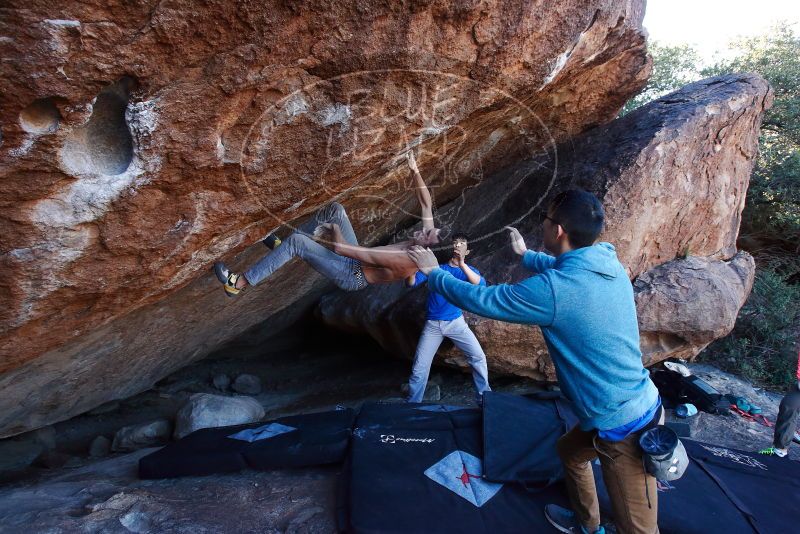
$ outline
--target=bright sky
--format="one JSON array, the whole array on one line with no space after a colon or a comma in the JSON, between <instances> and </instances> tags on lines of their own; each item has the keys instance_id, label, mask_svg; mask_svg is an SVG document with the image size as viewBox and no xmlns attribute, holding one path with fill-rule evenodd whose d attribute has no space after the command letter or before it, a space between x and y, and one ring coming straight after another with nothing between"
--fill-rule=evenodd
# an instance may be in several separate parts
<instances>
[{"instance_id":1,"label":"bright sky","mask_svg":"<svg viewBox=\"0 0 800 534\"><path fill-rule=\"evenodd\" d=\"M785 20L795 23L795 29L800 32L800 0L648 0L644 22L651 39L667 44L689 43L695 46L704 61L710 62L716 52L720 52L724 55L730 40L743 35L753 35L762 33L778 20Z\"/></svg>"}]
</instances>

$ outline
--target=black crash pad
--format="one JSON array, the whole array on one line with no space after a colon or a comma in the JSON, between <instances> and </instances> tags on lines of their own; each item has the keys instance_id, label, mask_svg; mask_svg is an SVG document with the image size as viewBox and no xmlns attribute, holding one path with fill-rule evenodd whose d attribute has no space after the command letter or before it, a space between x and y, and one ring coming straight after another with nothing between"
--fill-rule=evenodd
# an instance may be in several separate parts
<instances>
[{"instance_id":1,"label":"black crash pad","mask_svg":"<svg viewBox=\"0 0 800 534\"><path fill-rule=\"evenodd\" d=\"M556 451L556 441L578 421L568 402L556 393L545 392L539 395L521 396L487 391L484 395L483 423L484 473L487 480L499 482L519 482L531 487L545 486L563 478L563 468Z\"/></svg>"},{"instance_id":2,"label":"black crash pad","mask_svg":"<svg viewBox=\"0 0 800 534\"><path fill-rule=\"evenodd\" d=\"M266 470L285 467L298 467L342 462L346 452L355 415L354 410L347 409L291 416L269 421L217 428L201 429L139 460L139 476L144 479L166 478L234 472L247 468ZM283 433L251 442L231 438L230 436L244 430L257 429L273 424L282 425Z\"/></svg>"},{"instance_id":3,"label":"black crash pad","mask_svg":"<svg viewBox=\"0 0 800 534\"><path fill-rule=\"evenodd\" d=\"M521 484L488 482L482 478L483 443L480 411L475 409L457 409L432 405L413 405L374 404L365 406L356 422L347 469L347 512L341 519L345 521L341 528L350 532L414 533L461 532L531 532L546 531L550 528L543 514L544 505L551 502L567 504L562 488L558 485L535 492L527 492Z\"/></svg>"}]
</instances>

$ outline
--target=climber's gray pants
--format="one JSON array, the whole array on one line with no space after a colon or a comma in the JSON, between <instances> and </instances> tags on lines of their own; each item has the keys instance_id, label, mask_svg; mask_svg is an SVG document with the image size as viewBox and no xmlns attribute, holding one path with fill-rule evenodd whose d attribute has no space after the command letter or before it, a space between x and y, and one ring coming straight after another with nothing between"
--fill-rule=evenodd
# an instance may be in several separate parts
<instances>
[{"instance_id":1,"label":"climber's gray pants","mask_svg":"<svg viewBox=\"0 0 800 534\"><path fill-rule=\"evenodd\" d=\"M349 244L359 245L351 224L342 205L335 202L322 208L312 217L300 226L284 241L244 273L245 278L250 285L256 285L293 258L300 257L315 270L336 284L339 288L349 291L363 289L367 284L359 261L335 253L312 239L314 228L323 223L335 223L339 225L344 238Z\"/></svg>"}]
</instances>

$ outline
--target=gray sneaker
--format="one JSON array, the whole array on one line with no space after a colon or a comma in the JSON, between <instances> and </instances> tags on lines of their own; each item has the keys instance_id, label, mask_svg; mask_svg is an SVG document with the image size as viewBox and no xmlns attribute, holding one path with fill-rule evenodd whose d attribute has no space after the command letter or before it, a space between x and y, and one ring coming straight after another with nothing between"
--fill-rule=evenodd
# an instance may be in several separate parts
<instances>
[{"instance_id":1,"label":"gray sneaker","mask_svg":"<svg viewBox=\"0 0 800 534\"><path fill-rule=\"evenodd\" d=\"M549 504L545 506L544 512L547 519L559 532L570 534L605 534L605 530L602 525L592 533L590 533L584 528L580 524L576 515L573 511L554 504Z\"/></svg>"}]
</instances>

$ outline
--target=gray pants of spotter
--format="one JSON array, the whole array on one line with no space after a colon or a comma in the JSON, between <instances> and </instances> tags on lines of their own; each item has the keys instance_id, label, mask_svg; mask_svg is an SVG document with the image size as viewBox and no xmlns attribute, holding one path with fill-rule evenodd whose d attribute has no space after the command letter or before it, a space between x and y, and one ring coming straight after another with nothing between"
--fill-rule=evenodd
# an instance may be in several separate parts
<instances>
[{"instance_id":1,"label":"gray pants of spotter","mask_svg":"<svg viewBox=\"0 0 800 534\"><path fill-rule=\"evenodd\" d=\"M477 339L467 324L463 316L451 321L428 320L425 324L417 347L411 375L409 382L409 391L408 402L422 402L429 375L431 365L434 357L443 339L448 338L465 354L472 369L473 382L476 390L476 397L479 403L485 391L490 391L486 357Z\"/></svg>"},{"instance_id":2,"label":"gray pants of spotter","mask_svg":"<svg viewBox=\"0 0 800 534\"><path fill-rule=\"evenodd\" d=\"M775 426L774 437L774 446L778 448L785 449L789 446L797 429L797 420L800 413L800 391L796 390L792 390L783 398L780 404L779 411Z\"/></svg>"},{"instance_id":3,"label":"gray pants of spotter","mask_svg":"<svg viewBox=\"0 0 800 534\"><path fill-rule=\"evenodd\" d=\"M243 273L249 284L256 285L294 257L300 257L315 270L333 282L341 289L351 291L361 289L367 284L358 279L354 273L361 267L356 260L339 255L321 245L312 239L314 228L323 223L338 223L345 240L350 244L359 245L351 224L342 205L335 202L322 208L311 218L300 226L276 248Z\"/></svg>"}]
</instances>

